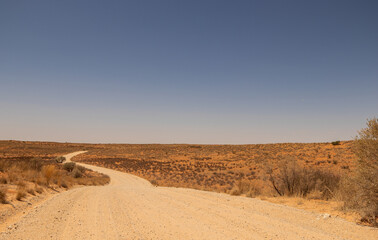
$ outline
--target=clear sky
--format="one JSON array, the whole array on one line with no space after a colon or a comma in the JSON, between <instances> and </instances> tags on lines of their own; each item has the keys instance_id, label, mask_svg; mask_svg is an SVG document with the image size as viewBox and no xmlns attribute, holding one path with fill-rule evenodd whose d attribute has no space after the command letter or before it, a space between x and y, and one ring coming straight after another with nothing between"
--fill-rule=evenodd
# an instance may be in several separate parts
<instances>
[{"instance_id":1,"label":"clear sky","mask_svg":"<svg viewBox=\"0 0 378 240\"><path fill-rule=\"evenodd\" d=\"M0 0L0 139L39 140L78 142L151 143L197 143L226 144L292 142L317 142L352 139L360 128L364 127L367 118L378 116L378 1L335 1L331 0L321 1L251 1L190 0L154 1L141 0L129 1L50 1L26 1Z\"/></svg>"}]
</instances>

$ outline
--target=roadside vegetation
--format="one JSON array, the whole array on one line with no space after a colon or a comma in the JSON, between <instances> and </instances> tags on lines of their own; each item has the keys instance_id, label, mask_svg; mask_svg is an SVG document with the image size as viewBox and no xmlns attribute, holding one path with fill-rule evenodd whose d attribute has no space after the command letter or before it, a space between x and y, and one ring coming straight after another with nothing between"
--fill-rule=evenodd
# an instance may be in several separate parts
<instances>
[{"instance_id":1,"label":"roadside vegetation","mask_svg":"<svg viewBox=\"0 0 378 240\"><path fill-rule=\"evenodd\" d=\"M258 196L258 195L302 198L307 200L311 199L342 202L342 210L347 211L354 211L358 212L360 217L359 221L373 226L378 226L378 119L374 118L367 122L367 127L361 130L353 143L353 151L356 156L356 167L351 171L337 172L319 168L313 168L306 166L301 166L297 160L292 158L286 159L275 165L267 165L266 172L269 177L262 178L269 181L262 184L257 185L258 181L239 181L229 193L233 195ZM270 186L271 192L263 191L265 186ZM330 143L333 145L340 145L340 141ZM303 204L303 200L299 203Z\"/></svg>"},{"instance_id":2,"label":"roadside vegetation","mask_svg":"<svg viewBox=\"0 0 378 240\"><path fill-rule=\"evenodd\" d=\"M354 151L358 158L358 162L356 170L354 171L352 175L346 176L341 187L341 191L345 204L345 208L358 211L362 217L362 221L378 226L378 119L374 118L367 122L367 127L361 130L355 140L354 147Z\"/></svg>"},{"instance_id":3,"label":"roadside vegetation","mask_svg":"<svg viewBox=\"0 0 378 240\"><path fill-rule=\"evenodd\" d=\"M70 188L76 185L103 185L109 182L109 177L92 171L83 167L79 166L72 162L63 164L57 164L54 160L26 157L21 157L17 158L0 158L0 203L3 204L9 203L9 201L16 200L20 201L30 196L34 196L49 190L66 189ZM67 169L66 165L70 165L70 169Z\"/></svg>"}]
</instances>

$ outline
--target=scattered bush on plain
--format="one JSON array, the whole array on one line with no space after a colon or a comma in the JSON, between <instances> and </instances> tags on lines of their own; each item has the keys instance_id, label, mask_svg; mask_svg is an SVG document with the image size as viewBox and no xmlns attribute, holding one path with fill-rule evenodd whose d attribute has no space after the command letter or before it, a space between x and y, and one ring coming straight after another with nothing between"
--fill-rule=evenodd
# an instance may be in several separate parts
<instances>
[{"instance_id":1,"label":"scattered bush on plain","mask_svg":"<svg viewBox=\"0 0 378 240\"><path fill-rule=\"evenodd\" d=\"M290 196L307 197L310 193L315 192L320 193L318 198L326 200L332 198L339 185L340 180L340 176L330 172L318 169L306 168L301 166L293 159L285 159L280 165L277 171L269 170L269 180L273 188L278 195L283 196Z\"/></svg>"},{"instance_id":2,"label":"scattered bush on plain","mask_svg":"<svg viewBox=\"0 0 378 240\"><path fill-rule=\"evenodd\" d=\"M74 162L68 162L63 164L63 169L69 172L72 172L76 165L76 163Z\"/></svg>"}]
</instances>

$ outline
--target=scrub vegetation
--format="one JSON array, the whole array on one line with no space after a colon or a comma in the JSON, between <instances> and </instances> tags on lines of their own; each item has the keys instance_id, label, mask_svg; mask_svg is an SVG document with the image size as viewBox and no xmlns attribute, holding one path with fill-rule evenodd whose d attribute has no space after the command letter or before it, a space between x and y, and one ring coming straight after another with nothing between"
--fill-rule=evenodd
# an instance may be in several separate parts
<instances>
[{"instance_id":1,"label":"scrub vegetation","mask_svg":"<svg viewBox=\"0 0 378 240\"><path fill-rule=\"evenodd\" d=\"M0 201L3 205L15 199L20 201L29 196L35 196L36 194L40 194L49 189L55 190L65 188L67 189L76 185L103 185L109 182L109 177L78 166L73 162L73 170L69 171L60 164L56 163L54 160L28 157L13 157L9 158L0 158Z\"/></svg>"},{"instance_id":2,"label":"scrub vegetation","mask_svg":"<svg viewBox=\"0 0 378 240\"><path fill-rule=\"evenodd\" d=\"M59 187L68 188L76 184L93 185L106 183L110 180L103 176L98 176L72 162L60 164L53 160L64 154L81 150L89 151L74 157L75 161L101 166L133 174L149 180L155 186L183 187L259 198L290 205L289 199L296 199L296 206L304 208L310 205L307 201L323 206L332 206L336 209L348 212L358 213L360 222L372 225L377 224L378 208L378 166L377 162L378 150L378 119L368 120L366 128L360 131L358 137L352 141L337 141L326 143L292 143L241 145L199 145L177 144L87 144L35 142L0 141L0 156L3 165L8 164L5 168L0 166L1 202L7 202L6 194L9 184L13 184L20 192L20 196L22 200L22 192L29 194L38 192L37 187ZM29 183L24 187L20 182L25 181ZM36 186L34 190L30 183Z\"/></svg>"}]
</instances>

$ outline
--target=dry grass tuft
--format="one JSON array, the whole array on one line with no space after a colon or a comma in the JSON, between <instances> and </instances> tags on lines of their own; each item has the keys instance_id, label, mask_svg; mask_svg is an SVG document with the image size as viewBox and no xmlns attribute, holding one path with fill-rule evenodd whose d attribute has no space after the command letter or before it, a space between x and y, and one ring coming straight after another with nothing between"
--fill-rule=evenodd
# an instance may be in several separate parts
<instances>
[{"instance_id":1,"label":"dry grass tuft","mask_svg":"<svg viewBox=\"0 0 378 240\"><path fill-rule=\"evenodd\" d=\"M8 183L8 179L6 177L2 176L1 178L0 176L0 184L7 184Z\"/></svg>"},{"instance_id":2,"label":"dry grass tuft","mask_svg":"<svg viewBox=\"0 0 378 240\"><path fill-rule=\"evenodd\" d=\"M150 183L154 186L156 187L159 186L158 181L154 179L150 180Z\"/></svg>"},{"instance_id":3,"label":"dry grass tuft","mask_svg":"<svg viewBox=\"0 0 378 240\"><path fill-rule=\"evenodd\" d=\"M24 189L19 189L17 192L16 198L19 202L20 201L24 198L25 198L27 194L26 193Z\"/></svg>"},{"instance_id":4,"label":"dry grass tuft","mask_svg":"<svg viewBox=\"0 0 378 240\"><path fill-rule=\"evenodd\" d=\"M6 204L7 202L7 196L6 191L7 193L6 189L2 189L4 188L0 189L0 203L2 204Z\"/></svg>"},{"instance_id":5,"label":"dry grass tuft","mask_svg":"<svg viewBox=\"0 0 378 240\"><path fill-rule=\"evenodd\" d=\"M42 189L44 188L40 187L36 184L34 188L35 190L35 192L39 193L37 194L42 194L44 190Z\"/></svg>"},{"instance_id":6,"label":"dry grass tuft","mask_svg":"<svg viewBox=\"0 0 378 240\"><path fill-rule=\"evenodd\" d=\"M32 188L28 188L27 190L27 194L28 193L34 196L35 194L35 190Z\"/></svg>"},{"instance_id":7,"label":"dry grass tuft","mask_svg":"<svg viewBox=\"0 0 378 240\"><path fill-rule=\"evenodd\" d=\"M48 166L43 166L42 169L42 174L44 177L46 181L47 186L49 186L52 178L53 178L57 173L56 167L53 165L46 165Z\"/></svg>"},{"instance_id":8,"label":"dry grass tuft","mask_svg":"<svg viewBox=\"0 0 378 240\"><path fill-rule=\"evenodd\" d=\"M240 195L244 195L248 197L255 197L261 194L263 186L260 185L259 180L255 179L257 180L239 180L237 183L229 192L230 195L238 196Z\"/></svg>"}]
</instances>

